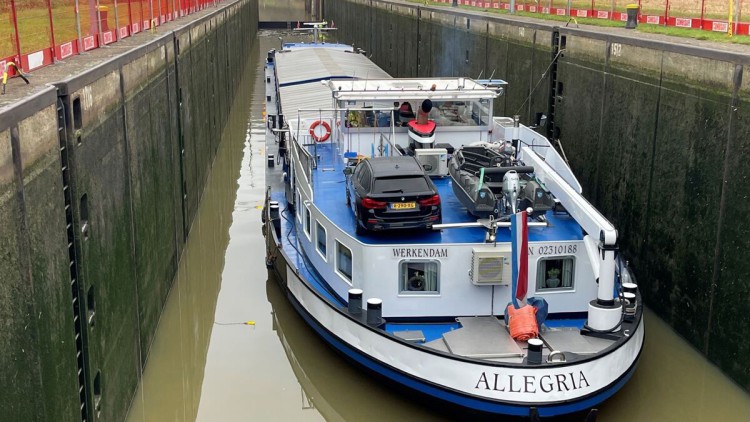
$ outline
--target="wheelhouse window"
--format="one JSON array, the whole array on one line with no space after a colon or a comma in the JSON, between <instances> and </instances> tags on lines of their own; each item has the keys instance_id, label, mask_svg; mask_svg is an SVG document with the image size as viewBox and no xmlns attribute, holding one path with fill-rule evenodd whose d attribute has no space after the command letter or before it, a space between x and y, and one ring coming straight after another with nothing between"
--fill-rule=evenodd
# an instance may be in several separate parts
<instances>
[{"instance_id":1,"label":"wheelhouse window","mask_svg":"<svg viewBox=\"0 0 750 422\"><path fill-rule=\"evenodd\" d=\"M324 259L327 259L326 250L327 243L326 234L326 229L319 223L321 222L316 221L316 245L318 252L322 255Z\"/></svg>"},{"instance_id":2,"label":"wheelhouse window","mask_svg":"<svg viewBox=\"0 0 750 422\"><path fill-rule=\"evenodd\" d=\"M336 266L338 273L342 275L346 279L350 282L352 281L352 255L351 250L339 242L337 240L336 245Z\"/></svg>"},{"instance_id":3,"label":"wheelhouse window","mask_svg":"<svg viewBox=\"0 0 750 422\"><path fill-rule=\"evenodd\" d=\"M575 261L574 257L554 257L552 258L543 258L538 261L536 288L536 292L545 291L573 290L574 286L574 269Z\"/></svg>"},{"instance_id":4,"label":"wheelhouse window","mask_svg":"<svg viewBox=\"0 0 750 422\"><path fill-rule=\"evenodd\" d=\"M439 293L439 263L436 261L402 261L399 266L400 294L430 293L432 294Z\"/></svg>"},{"instance_id":5,"label":"wheelhouse window","mask_svg":"<svg viewBox=\"0 0 750 422\"><path fill-rule=\"evenodd\" d=\"M485 126L489 124L491 110L488 98L475 101L432 101L433 106L429 114L429 118L433 120L440 126Z\"/></svg>"},{"instance_id":6,"label":"wheelhouse window","mask_svg":"<svg viewBox=\"0 0 750 422\"><path fill-rule=\"evenodd\" d=\"M308 238L310 238L311 228L311 221L310 210L308 206L304 206L304 230Z\"/></svg>"}]
</instances>

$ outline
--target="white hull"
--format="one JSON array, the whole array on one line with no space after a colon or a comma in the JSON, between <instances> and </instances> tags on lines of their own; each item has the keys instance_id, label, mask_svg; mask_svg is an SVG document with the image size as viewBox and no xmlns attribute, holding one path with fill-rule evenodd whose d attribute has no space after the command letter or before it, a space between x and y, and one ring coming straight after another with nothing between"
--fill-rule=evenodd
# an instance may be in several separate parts
<instances>
[{"instance_id":1,"label":"white hull","mask_svg":"<svg viewBox=\"0 0 750 422\"><path fill-rule=\"evenodd\" d=\"M489 361L483 362L463 358L412 344L361 323L316 293L290 265L284 265L276 270L286 272L286 289L299 313L332 345L366 366L406 386L462 406L495 413L528 415L530 407L536 407L542 417L590 409L613 394L628 380L634 369L643 345L644 331L642 320L628 341L616 349L598 354L593 359L577 363L563 363L555 366L543 365L536 367L503 364ZM371 362L362 361L362 356ZM352 351L361 356L353 356ZM402 376L393 376L391 372Z\"/></svg>"},{"instance_id":2,"label":"white hull","mask_svg":"<svg viewBox=\"0 0 750 422\"><path fill-rule=\"evenodd\" d=\"M623 257L617 252L617 233L612 224L584 198L572 171L546 140L516 119L492 117L492 104L505 88L464 78L393 79L362 55L337 49L292 47L270 54L265 76L275 89L267 96L278 138L268 140L268 152L277 153L284 139L283 169L269 167L265 217L269 259L296 310L323 339L358 364L406 388L463 408L498 414L552 416L590 410L619 390L634 372L645 339L641 304ZM366 212L350 194L356 176L359 190L370 184L361 159L387 160L394 155L415 155L429 172L448 162L431 160L468 145L490 145L498 153L490 158L480 153L460 170L477 177L476 193L482 184L504 202L493 201L493 213L505 219L481 221L468 215L467 208L458 201L448 178L433 177L430 184L438 193L442 222L428 231L407 231L400 220L383 233L360 233L358 220ZM424 112L436 111L435 149L409 149L411 134L396 115L397 105L421 104ZM510 300L533 297L538 315L531 352L515 320L500 318ZM533 203L529 232L521 243L506 218ZM417 207L402 191L399 210ZM312 134L310 128L327 125L326 140ZM368 299L369 310L361 309L361 299ZM522 262L526 268L523 272L515 268ZM518 178L520 169L529 178Z\"/></svg>"}]
</instances>

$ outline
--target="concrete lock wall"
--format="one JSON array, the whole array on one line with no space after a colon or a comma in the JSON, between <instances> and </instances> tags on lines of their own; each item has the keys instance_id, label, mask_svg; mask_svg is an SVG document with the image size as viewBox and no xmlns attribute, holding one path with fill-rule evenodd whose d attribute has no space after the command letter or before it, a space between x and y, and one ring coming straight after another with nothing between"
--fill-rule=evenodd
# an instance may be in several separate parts
<instances>
[{"instance_id":1,"label":"concrete lock wall","mask_svg":"<svg viewBox=\"0 0 750 422\"><path fill-rule=\"evenodd\" d=\"M59 82L0 114L0 241L0 324L4 330L0 340L0 383L5 391L0 400L0 419L9 420L100 420L124 419L145 364L161 311L169 293L188 231L196 211L246 59L257 30L258 15L257 0L239 0L218 6L216 11L81 74Z\"/></svg>"},{"instance_id":2,"label":"concrete lock wall","mask_svg":"<svg viewBox=\"0 0 750 422\"><path fill-rule=\"evenodd\" d=\"M71 299L69 287L65 213L62 201L62 183L55 107L56 95L54 88L48 88L27 101L31 109L15 108L2 115L0 131L0 238L0 274L4 275L0 288L0 319L3 331L0 341L1 383L7 392L0 400L3 420L29 420L51 418L57 415L75 415L78 405L75 401L77 389ZM39 399L45 396L52 397L48 402Z\"/></svg>"},{"instance_id":3,"label":"concrete lock wall","mask_svg":"<svg viewBox=\"0 0 750 422\"><path fill-rule=\"evenodd\" d=\"M750 322L744 317L750 307L750 284L745 281L750 265L744 255L750 240L750 189L748 184L750 151L746 141L750 136L750 56L667 42L649 41L599 31L555 27L542 21L522 21L502 16L383 0L327 0L323 18L337 22L339 40L364 48L374 61L394 76L494 76L510 82L507 94L496 103L497 114L521 114L523 122L530 124L535 112L554 112L554 125L587 197L618 227L621 247L632 262L648 305L745 389L750 389L750 362L745 358L750 352ZM553 72L550 67L556 48L564 49ZM554 92L551 76L556 75Z\"/></svg>"}]
</instances>

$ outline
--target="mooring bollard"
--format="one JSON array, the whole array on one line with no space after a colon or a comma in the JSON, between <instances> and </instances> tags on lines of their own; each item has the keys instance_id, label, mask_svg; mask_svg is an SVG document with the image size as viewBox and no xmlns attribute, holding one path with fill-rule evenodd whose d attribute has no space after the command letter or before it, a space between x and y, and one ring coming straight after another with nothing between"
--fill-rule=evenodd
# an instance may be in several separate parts
<instances>
[{"instance_id":1,"label":"mooring bollard","mask_svg":"<svg viewBox=\"0 0 750 422\"><path fill-rule=\"evenodd\" d=\"M278 201L269 201L269 217L271 221L278 239L281 243L281 226L280 211L280 207Z\"/></svg>"},{"instance_id":2,"label":"mooring bollard","mask_svg":"<svg viewBox=\"0 0 750 422\"><path fill-rule=\"evenodd\" d=\"M636 28L637 24L637 18L639 10L638 4L629 4L626 6L627 14L627 19L625 29L632 29Z\"/></svg>"},{"instance_id":3,"label":"mooring bollard","mask_svg":"<svg viewBox=\"0 0 750 422\"><path fill-rule=\"evenodd\" d=\"M358 315L362 313L362 299L363 291L360 289L349 289L348 292L348 313Z\"/></svg>"},{"instance_id":4,"label":"mooring bollard","mask_svg":"<svg viewBox=\"0 0 750 422\"><path fill-rule=\"evenodd\" d=\"M367 324L373 326L378 326L382 325L383 321L382 317L382 300L377 298L372 298L367 300Z\"/></svg>"},{"instance_id":5,"label":"mooring bollard","mask_svg":"<svg viewBox=\"0 0 750 422\"><path fill-rule=\"evenodd\" d=\"M541 364L542 360L542 350L543 344L542 340L536 338L528 339L528 347L527 362L530 364Z\"/></svg>"},{"instance_id":6,"label":"mooring bollard","mask_svg":"<svg viewBox=\"0 0 750 422\"><path fill-rule=\"evenodd\" d=\"M637 284L628 282L624 283L622 283L622 288L624 292L636 294L637 290Z\"/></svg>"}]
</instances>

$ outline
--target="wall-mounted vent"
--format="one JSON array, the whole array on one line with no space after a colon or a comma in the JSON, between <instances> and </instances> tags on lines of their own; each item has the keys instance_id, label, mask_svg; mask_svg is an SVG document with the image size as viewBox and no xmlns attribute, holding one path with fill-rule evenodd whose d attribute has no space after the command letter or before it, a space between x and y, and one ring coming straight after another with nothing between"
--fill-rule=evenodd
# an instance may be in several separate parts
<instances>
[{"instance_id":1,"label":"wall-mounted vent","mask_svg":"<svg viewBox=\"0 0 750 422\"><path fill-rule=\"evenodd\" d=\"M478 285L510 285L512 273L511 260L511 252L509 246L501 245L491 249L473 250L471 272L471 283Z\"/></svg>"}]
</instances>

